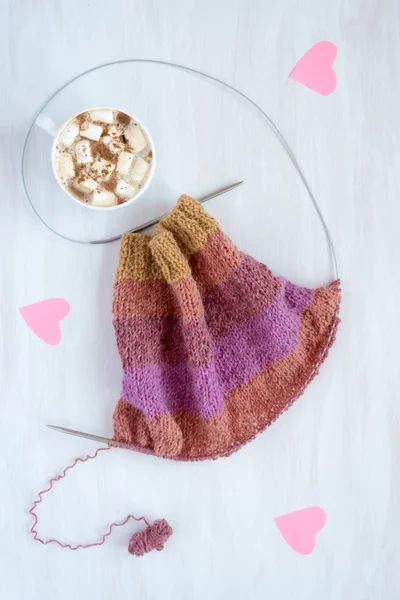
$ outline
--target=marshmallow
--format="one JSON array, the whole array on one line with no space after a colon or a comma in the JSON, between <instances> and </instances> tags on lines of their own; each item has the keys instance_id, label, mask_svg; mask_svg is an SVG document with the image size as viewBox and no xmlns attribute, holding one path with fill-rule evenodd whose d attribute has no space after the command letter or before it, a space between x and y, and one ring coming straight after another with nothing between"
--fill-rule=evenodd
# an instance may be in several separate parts
<instances>
[{"instance_id":1,"label":"marshmallow","mask_svg":"<svg viewBox=\"0 0 400 600\"><path fill-rule=\"evenodd\" d=\"M150 167L149 163L148 163L140 157L138 157L132 170L131 174L132 178L136 183L140 183L143 179L147 172Z\"/></svg>"},{"instance_id":2,"label":"marshmallow","mask_svg":"<svg viewBox=\"0 0 400 600\"><path fill-rule=\"evenodd\" d=\"M122 132L121 128L115 125L108 126L108 135L103 137L101 141L106 145L107 145L111 152L116 154L120 152L124 149L124 144L121 139Z\"/></svg>"},{"instance_id":3,"label":"marshmallow","mask_svg":"<svg viewBox=\"0 0 400 600\"><path fill-rule=\"evenodd\" d=\"M101 190L95 190L91 195L91 204L95 206L104 207L114 206L117 202L116 196L112 192Z\"/></svg>"},{"instance_id":4,"label":"marshmallow","mask_svg":"<svg viewBox=\"0 0 400 600\"><path fill-rule=\"evenodd\" d=\"M67 180L73 177L75 173L74 166L72 158L69 153L64 152L59 155L57 163L57 170L59 177L63 180Z\"/></svg>"},{"instance_id":5,"label":"marshmallow","mask_svg":"<svg viewBox=\"0 0 400 600\"><path fill-rule=\"evenodd\" d=\"M116 194L121 197L128 200L135 196L137 192L137 188L133 186L122 180L119 180L115 189Z\"/></svg>"},{"instance_id":6,"label":"marshmallow","mask_svg":"<svg viewBox=\"0 0 400 600\"><path fill-rule=\"evenodd\" d=\"M130 170L132 165L133 158L134 158L133 154L126 152L121 152L118 157L117 167L117 171L121 174L125 174L129 173Z\"/></svg>"},{"instance_id":7,"label":"marshmallow","mask_svg":"<svg viewBox=\"0 0 400 600\"><path fill-rule=\"evenodd\" d=\"M97 141L100 139L103 129L102 127L97 125L87 122L85 123L84 123L80 130L80 134L81 136L92 140Z\"/></svg>"},{"instance_id":8,"label":"marshmallow","mask_svg":"<svg viewBox=\"0 0 400 600\"><path fill-rule=\"evenodd\" d=\"M124 133L125 137L136 153L140 152L144 148L145 148L148 142L141 129L139 126L134 126L127 129Z\"/></svg>"},{"instance_id":9,"label":"marshmallow","mask_svg":"<svg viewBox=\"0 0 400 600\"><path fill-rule=\"evenodd\" d=\"M98 159L92 164L91 169L95 174L96 177L101 179L106 182L110 177L115 168L114 164L102 158Z\"/></svg>"},{"instance_id":10,"label":"marshmallow","mask_svg":"<svg viewBox=\"0 0 400 600\"><path fill-rule=\"evenodd\" d=\"M87 140L81 140L76 143L75 148L76 159L79 164L84 164L91 163L93 160L91 150L90 142Z\"/></svg>"},{"instance_id":11,"label":"marshmallow","mask_svg":"<svg viewBox=\"0 0 400 600\"><path fill-rule=\"evenodd\" d=\"M114 122L113 111L108 109L105 109L101 110L90 111L90 116L93 121L99 121L107 124L111 124Z\"/></svg>"},{"instance_id":12,"label":"marshmallow","mask_svg":"<svg viewBox=\"0 0 400 600\"><path fill-rule=\"evenodd\" d=\"M69 123L62 132L59 138L59 141L65 146L70 147L74 142L79 133L79 128L77 124L75 123Z\"/></svg>"},{"instance_id":13,"label":"marshmallow","mask_svg":"<svg viewBox=\"0 0 400 600\"><path fill-rule=\"evenodd\" d=\"M114 137L108 136L104 136L106 137L102 138L103 143L107 146L112 153L117 154L123 150L123 144L118 140Z\"/></svg>"},{"instance_id":14,"label":"marshmallow","mask_svg":"<svg viewBox=\"0 0 400 600\"><path fill-rule=\"evenodd\" d=\"M74 187L75 187L81 191L86 193L91 192L97 189L98 185L98 183L88 175L85 173L81 174L78 179L73 182Z\"/></svg>"},{"instance_id":15,"label":"marshmallow","mask_svg":"<svg viewBox=\"0 0 400 600\"><path fill-rule=\"evenodd\" d=\"M109 135L114 135L118 136L121 135L123 130L122 130L121 126L115 124L110 126L107 129Z\"/></svg>"}]
</instances>

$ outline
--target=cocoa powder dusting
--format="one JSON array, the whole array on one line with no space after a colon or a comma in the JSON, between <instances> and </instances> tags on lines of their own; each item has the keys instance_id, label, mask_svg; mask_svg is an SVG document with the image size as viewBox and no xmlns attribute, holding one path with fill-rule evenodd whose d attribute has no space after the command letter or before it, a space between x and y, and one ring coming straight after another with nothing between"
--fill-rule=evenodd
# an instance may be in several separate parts
<instances>
[{"instance_id":1,"label":"cocoa powder dusting","mask_svg":"<svg viewBox=\"0 0 400 600\"><path fill-rule=\"evenodd\" d=\"M82 113L75 118L79 127L80 128L86 120L86 117L87 113L85 112L86 113Z\"/></svg>"},{"instance_id":2,"label":"cocoa powder dusting","mask_svg":"<svg viewBox=\"0 0 400 600\"><path fill-rule=\"evenodd\" d=\"M90 119L90 123L94 123L92 124L102 127L104 133L105 128L105 123L101 121L97 121L92 119ZM103 134L103 133L101 134L102 136Z\"/></svg>"},{"instance_id":3,"label":"cocoa powder dusting","mask_svg":"<svg viewBox=\"0 0 400 600\"><path fill-rule=\"evenodd\" d=\"M87 175L86 168L85 170L85 165L76 163L76 160L73 160L75 171L75 175L74 180L78 183L82 183Z\"/></svg>"},{"instance_id":4,"label":"cocoa powder dusting","mask_svg":"<svg viewBox=\"0 0 400 600\"><path fill-rule=\"evenodd\" d=\"M128 115L122 112L118 112L116 116L116 118L117 122L124 126L128 125L129 124L131 119L130 118Z\"/></svg>"},{"instance_id":5,"label":"cocoa powder dusting","mask_svg":"<svg viewBox=\"0 0 400 600\"><path fill-rule=\"evenodd\" d=\"M102 185L107 191L111 191L114 192L116 186L118 181L116 177L115 176L111 176L109 180L102 183Z\"/></svg>"},{"instance_id":6,"label":"cocoa powder dusting","mask_svg":"<svg viewBox=\"0 0 400 600\"><path fill-rule=\"evenodd\" d=\"M92 142L91 147L93 155L104 159L115 164L116 162L116 157L114 153L112 153L110 149L102 142Z\"/></svg>"}]
</instances>

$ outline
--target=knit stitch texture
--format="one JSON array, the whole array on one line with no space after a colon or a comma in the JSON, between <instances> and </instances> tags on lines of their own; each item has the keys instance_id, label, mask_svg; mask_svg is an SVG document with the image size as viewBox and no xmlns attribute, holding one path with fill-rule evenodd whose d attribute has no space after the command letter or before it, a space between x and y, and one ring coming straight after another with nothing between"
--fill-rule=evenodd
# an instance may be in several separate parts
<instances>
[{"instance_id":1,"label":"knit stitch texture","mask_svg":"<svg viewBox=\"0 0 400 600\"><path fill-rule=\"evenodd\" d=\"M231 454L268 426L301 395L318 370L335 338L340 300L339 281L315 290L300 287L272 274L267 267L237 249L199 202L187 196L181 196L176 207L158 224L154 235L128 234L123 236L114 290L113 314L117 343L124 372L121 397L114 412L114 439L118 442L162 456L185 460L215 458Z\"/></svg>"}]
</instances>

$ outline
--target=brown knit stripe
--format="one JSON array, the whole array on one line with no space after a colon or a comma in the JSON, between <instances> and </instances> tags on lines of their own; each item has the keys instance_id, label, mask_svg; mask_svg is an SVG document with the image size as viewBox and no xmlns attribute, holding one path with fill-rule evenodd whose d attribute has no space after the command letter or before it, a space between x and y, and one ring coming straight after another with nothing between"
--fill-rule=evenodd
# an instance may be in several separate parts
<instances>
[{"instance_id":1,"label":"brown knit stripe","mask_svg":"<svg viewBox=\"0 0 400 600\"><path fill-rule=\"evenodd\" d=\"M206 212L198 201L186 195L182 195L179 199L177 205L167 216L162 219L156 227L156 231L166 230L172 233L177 240L179 240L189 256L203 248L209 236L220 227L218 222L209 215Z\"/></svg>"},{"instance_id":2,"label":"brown knit stripe","mask_svg":"<svg viewBox=\"0 0 400 600\"><path fill-rule=\"evenodd\" d=\"M189 257L203 248L211 235L219 229L218 223L206 213L199 202L186 196L181 196L175 208L163 219L156 225L156 233L152 235L147 235L127 233L122 237L119 264L116 275L116 280L125 279L130 279L142 281L149 280L166 279L171 282L187 276L190 270L188 263Z\"/></svg>"},{"instance_id":3,"label":"brown knit stripe","mask_svg":"<svg viewBox=\"0 0 400 600\"><path fill-rule=\"evenodd\" d=\"M244 255L236 248L232 242L221 229L218 229L210 235L204 247L190 257L189 263L191 268L192 274L200 290L203 292L208 289L221 286L238 267L241 263Z\"/></svg>"},{"instance_id":4,"label":"brown knit stripe","mask_svg":"<svg viewBox=\"0 0 400 600\"><path fill-rule=\"evenodd\" d=\"M172 233L165 230L161 229L151 240L149 245L153 261L161 271L162 275L167 282L171 283L190 276L190 268L187 257L183 252L177 241Z\"/></svg>"},{"instance_id":5,"label":"brown knit stripe","mask_svg":"<svg viewBox=\"0 0 400 600\"><path fill-rule=\"evenodd\" d=\"M122 237L119 264L116 275L116 281L123 279L131 279L140 281L164 279L170 282L178 280L188 276L190 273L190 269L187 259L171 233L162 230L154 235L126 234Z\"/></svg>"},{"instance_id":6,"label":"brown knit stripe","mask_svg":"<svg viewBox=\"0 0 400 600\"><path fill-rule=\"evenodd\" d=\"M212 420L205 420L198 414L179 411L148 421L144 417L142 413L123 400L119 400L114 416L114 439L123 443L129 443L153 450L157 454L163 456L174 456L184 459L209 458L226 455L237 449L270 424L303 393L304 389L316 374L328 351L333 342L338 322L337 313L340 300L340 294L337 281L328 288L317 288L313 302L302 314L298 345L292 354L267 366L248 382L226 396L223 412Z\"/></svg>"},{"instance_id":7,"label":"brown knit stripe","mask_svg":"<svg viewBox=\"0 0 400 600\"><path fill-rule=\"evenodd\" d=\"M154 236L150 235L126 233L121 240L120 256L118 268L116 274L116 281L121 279L146 280L156 280L163 279L163 275L160 268L153 258L150 248L150 242Z\"/></svg>"}]
</instances>

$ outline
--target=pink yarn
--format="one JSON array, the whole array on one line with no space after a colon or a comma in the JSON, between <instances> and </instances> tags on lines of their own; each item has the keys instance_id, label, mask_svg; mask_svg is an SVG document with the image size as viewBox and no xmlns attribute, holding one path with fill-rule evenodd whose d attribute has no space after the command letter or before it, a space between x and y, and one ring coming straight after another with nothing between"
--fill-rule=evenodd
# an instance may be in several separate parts
<instances>
[{"instance_id":1,"label":"pink yarn","mask_svg":"<svg viewBox=\"0 0 400 600\"><path fill-rule=\"evenodd\" d=\"M141 556L155 549L159 551L163 550L165 543L172 534L173 530L165 519L154 521L153 525L148 525L147 529L134 533L130 540L128 549L130 553L136 556Z\"/></svg>"},{"instance_id":2,"label":"pink yarn","mask_svg":"<svg viewBox=\"0 0 400 600\"><path fill-rule=\"evenodd\" d=\"M79 463L84 463L97 457L99 453L111 449L109 448L100 448L92 455L88 455L84 458L76 458L73 463L65 468L60 475L52 478L49 483L49 487L39 493L38 498L34 503L29 512L34 517L34 521L30 530L35 540L44 545L51 543L56 544L63 548L67 548L73 550L103 545L106 539L111 533L114 528L124 526L129 520L144 521L147 526L146 530L137 533L132 536L129 545L129 553L139 556L154 549L163 550L163 544L169 538L172 533L172 529L165 520L155 521L153 525L149 524L145 517L136 517L130 514L122 522L114 522L110 524L107 532L103 534L99 541L86 544L80 544L73 546L71 544L62 542L56 539L49 539L45 540L40 537L36 529L38 522L38 517L35 511L38 504L42 502L43 496L50 491L55 483L64 478L69 470L73 468Z\"/></svg>"}]
</instances>

